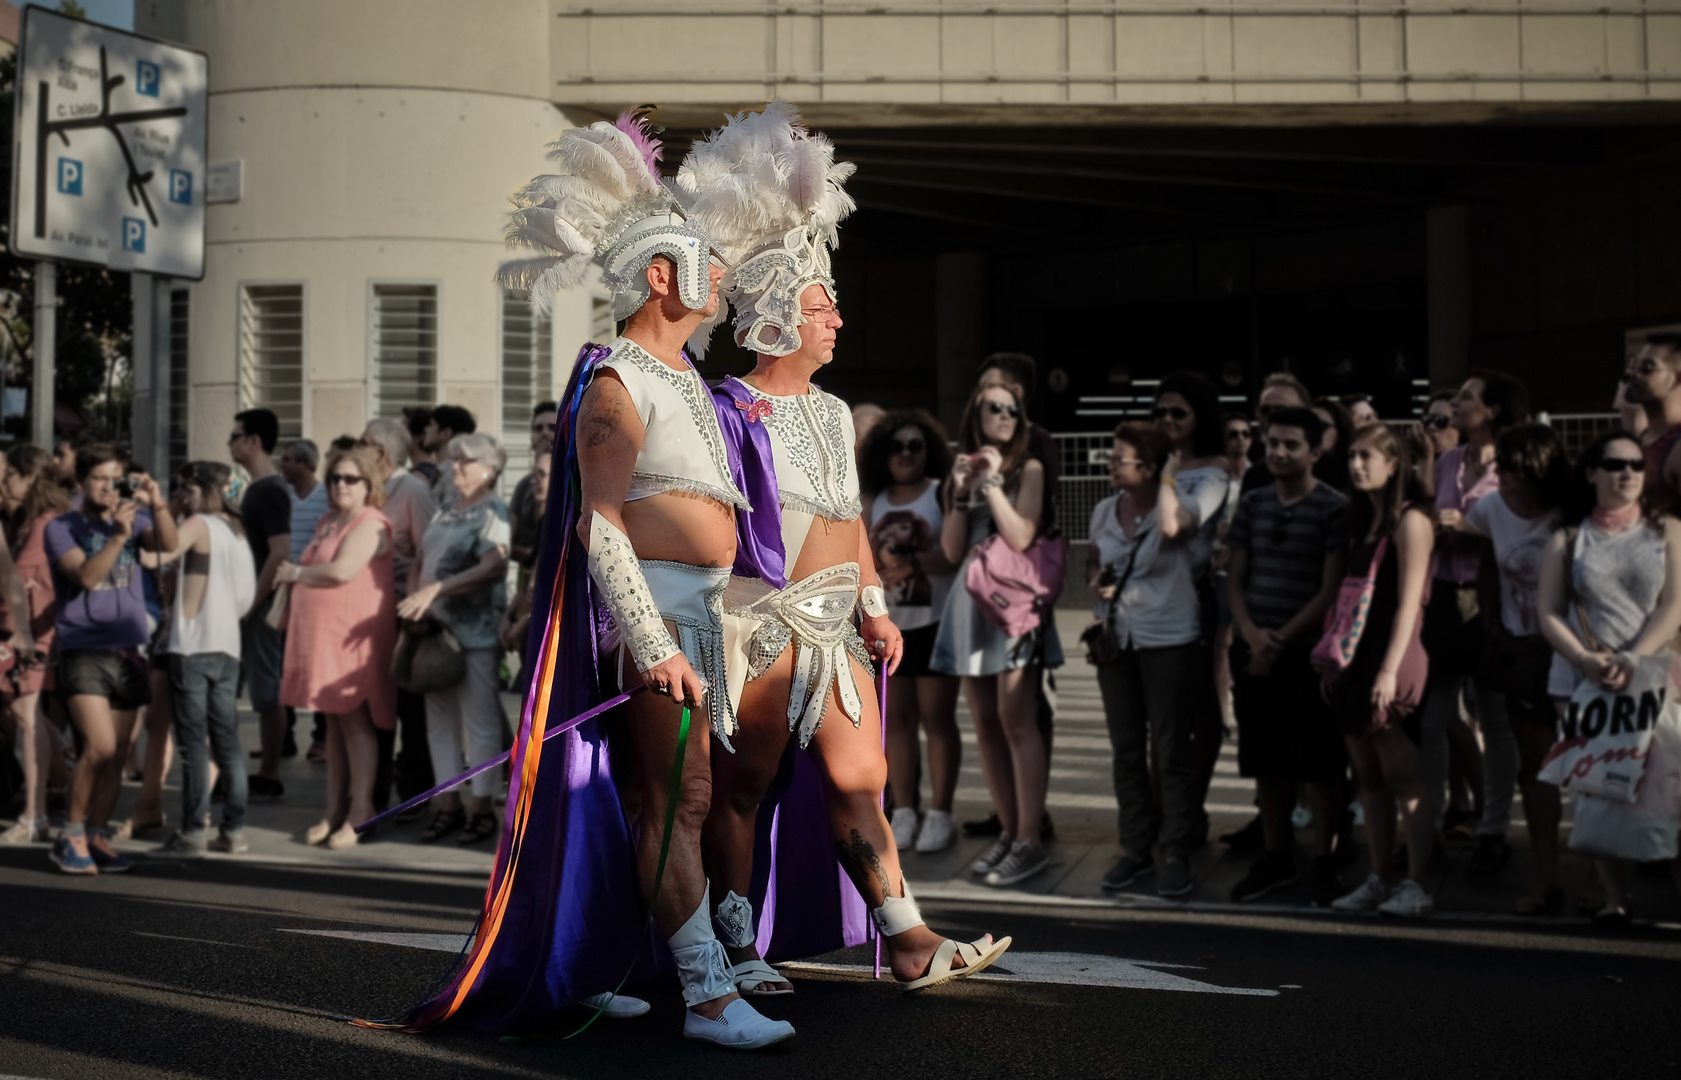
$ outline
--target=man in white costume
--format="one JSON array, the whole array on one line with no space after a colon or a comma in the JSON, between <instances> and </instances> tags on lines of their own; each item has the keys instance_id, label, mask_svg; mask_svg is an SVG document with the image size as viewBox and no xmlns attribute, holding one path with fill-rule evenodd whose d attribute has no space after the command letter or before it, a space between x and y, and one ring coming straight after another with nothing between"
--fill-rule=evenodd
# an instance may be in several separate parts
<instances>
[{"instance_id":1,"label":"man in white costume","mask_svg":"<svg viewBox=\"0 0 1681 1080\"><path fill-rule=\"evenodd\" d=\"M732 696L740 694L733 753L713 756L713 805L704 836L719 935L730 951L736 985L749 996L788 993L792 987L757 954L750 889L756 816L792 734L811 755L822 779L836 856L864 900L887 946L894 977L913 990L981 971L1005 951L1011 939L955 943L928 929L904 883L890 828L880 802L887 775L870 661L898 662L902 635L889 619L862 520L850 409L811 383L812 376L831 361L840 320L829 261L838 223L855 205L841 187L854 166L834 164L830 141L805 129L791 105L775 100L760 113L741 114L694 147L676 179L676 194L732 266L722 285L733 309L736 342L757 355L753 373L722 385L747 423L762 423L770 441L780 506L785 589L759 577L733 576L725 596Z\"/></svg>"}]
</instances>

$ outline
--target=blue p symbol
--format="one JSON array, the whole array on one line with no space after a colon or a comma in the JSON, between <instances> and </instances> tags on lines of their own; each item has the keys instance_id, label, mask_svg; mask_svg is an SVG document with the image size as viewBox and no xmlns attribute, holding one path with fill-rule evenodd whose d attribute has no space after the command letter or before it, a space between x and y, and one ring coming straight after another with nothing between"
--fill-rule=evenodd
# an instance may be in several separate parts
<instances>
[{"instance_id":1,"label":"blue p symbol","mask_svg":"<svg viewBox=\"0 0 1681 1080\"><path fill-rule=\"evenodd\" d=\"M177 170L170 170L169 196L170 202L186 205L192 205L192 175L189 171Z\"/></svg>"},{"instance_id":2,"label":"blue p symbol","mask_svg":"<svg viewBox=\"0 0 1681 1080\"><path fill-rule=\"evenodd\" d=\"M122 250L145 254L145 223L142 219L125 217L122 220Z\"/></svg>"},{"instance_id":3,"label":"blue p symbol","mask_svg":"<svg viewBox=\"0 0 1681 1080\"><path fill-rule=\"evenodd\" d=\"M58 161L58 167L57 190L63 194L78 196L82 195L82 181L83 171L82 164L79 160L60 157Z\"/></svg>"},{"instance_id":4,"label":"blue p symbol","mask_svg":"<svg viewBox=\"0 0 1681 1080\"><path fill-rule=\"evenodd\" d=\"M159 94L160 72L157 65L140 59L137 63L137 69L135 89L139 94L156 98Z\"/></svg>"}]
</instances>

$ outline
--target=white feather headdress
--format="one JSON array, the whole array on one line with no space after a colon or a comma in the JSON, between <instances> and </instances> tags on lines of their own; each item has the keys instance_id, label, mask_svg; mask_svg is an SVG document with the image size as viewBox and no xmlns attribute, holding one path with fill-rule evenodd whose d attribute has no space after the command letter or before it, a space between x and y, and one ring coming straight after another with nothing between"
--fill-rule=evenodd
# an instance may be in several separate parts
<instances>
[{"instance_id":1,"label":"white feather headdress","mask_svg":"<svg viewBox=\"0 0 1681 1080\"><path fill-rule=\"evenodd\" d=\"M828 137L806 130L794 105L776 98L760 112L735 114L722 128L696 143L677 174L672 190L696 227L711 237L731 267L721 287L735 312L736 341L751 351L773 356L786 355L799 349L800 292L812 283L821 283L835 299L829 251L838 244L838 225L856 206L842 185L856 170L851 163L834 163L834 148Z\"/></svg>"},{"instance_id":2,"label":"white feather headdress","mask_svg":"<svg viewBox=\"0 0 1681 1080\"><path fill-rule=\"evenodd\" d=\"M512 197L514 208L504 235L510 247L526 247L541 254L503 264L496 277L499 285L528 290L534 309L547 314L558 291L580 285L591 261L602 267L604 283L613 293L616 318L626 318L649 299L645 271L654 254L667 254L678 265L679 297L691 310L704 307L711 293L708 266L712 242L691 226L657 173L662 148L642 117L628 111L612 123L602 121L562 133L547 149L558 171L535 178Z\"/></svg>"}]
</instances>

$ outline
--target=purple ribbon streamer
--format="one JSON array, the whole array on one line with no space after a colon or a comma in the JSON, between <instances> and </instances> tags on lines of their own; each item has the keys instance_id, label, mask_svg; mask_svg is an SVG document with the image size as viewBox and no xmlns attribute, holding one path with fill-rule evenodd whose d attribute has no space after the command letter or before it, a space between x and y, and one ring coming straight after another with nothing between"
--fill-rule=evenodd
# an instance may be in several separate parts
<instances>
[{"instance_id":1,"label":"purple ribbon streamer","mask_svg":"<svg viewBox=\"0 0 1681 1080\"><path fill-rule=\"evenodd\" d=\"M452 779L354 826L353 831L359 834L385 819L422 804L433 797L466 783L475 777L506 762L512 754L511 749L472 768ZM640 684L546 731L543 736L543 742L571 730L584 722L626 702L634 695L646 689L646 684Z\"/></svg>"}]
</instances>

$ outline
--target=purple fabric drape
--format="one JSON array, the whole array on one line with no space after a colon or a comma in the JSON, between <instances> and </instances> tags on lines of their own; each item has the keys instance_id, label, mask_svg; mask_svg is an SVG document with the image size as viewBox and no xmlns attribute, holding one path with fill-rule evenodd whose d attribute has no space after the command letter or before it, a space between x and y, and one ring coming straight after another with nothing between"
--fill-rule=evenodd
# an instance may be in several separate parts
<instances>
[{"instance_id":1,"label":"purple fabric drape","mask_svg":"<svg viewBox=\"0 0 1681 1080\"><path fill-rule=\"evenodd\" d=\"M753 507L752 511L738 515L738 548L733 571L737 576L762 578L780 590L788 585L781 530L781 506L768 432L752 408L756 399L741 380L731 376L712 388L713 402L725 440L734 481Z\"/></svg>"},{"instance_id":2,"label":"purple fabric drape","mask_svg":"<svg viewBox=\"0 0 1681 1080\"><path fill-rule=\"evenodd\" d=\"M627 992L673 972L665 939L649 922L636 880L632 824L626 821L612 772L608 733L624 711L618 708L546 742L531 737L600 703L617 688L601 685L598 628L603 617L575 530L581 508L575 432L581 400L608 347L585 345L568 384L554 454L554 477L539 543L528 654L532 674L510 763L512 775L504 828L474 940L440 988L403 1018L368 1025L422 1031L446 1022L494 1033L536 1029L579 999L624 985ZM811 956L865 940L866 918L863 902L834 859L821 783L809 755L791 745L759 816L753 895L765 957L775 961ZM768 439L761 424L736 424L730 459L746 495L763 518L742 527L755 545L752 567L768 580L784 584L778 501ZM552 636L555 647L547 715L537 716L540 666ZM529 754L539 754L534 782L523 784ZM498 917L492 900L504 890L507 902Z\"/></svg>"}]
</instances>

